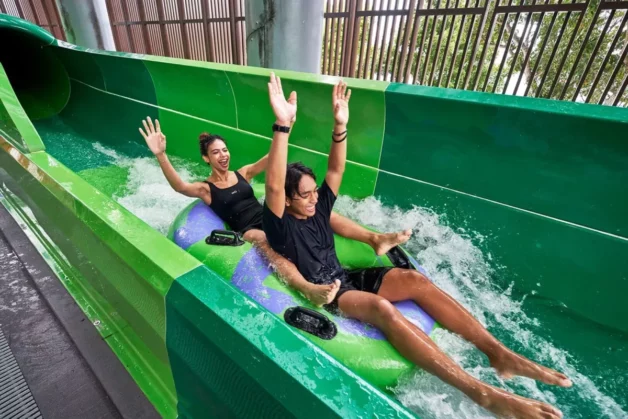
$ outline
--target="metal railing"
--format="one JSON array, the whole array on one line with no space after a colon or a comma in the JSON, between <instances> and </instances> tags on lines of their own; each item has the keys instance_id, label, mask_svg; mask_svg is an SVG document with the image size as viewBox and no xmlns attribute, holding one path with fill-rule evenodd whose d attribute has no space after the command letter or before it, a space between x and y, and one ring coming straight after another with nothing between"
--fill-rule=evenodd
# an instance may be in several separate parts
<instances>
[{"instance_id":1,"label":"metal railing","mask_svg":"<svg viewBox=\"0 0 628 419\"><path fill-rule=\"evenodd\" d=\"M0 0L0 13L7 14L22 18L42 27L50 32L58 39L66 40L65 34L62 26L57 7L54 0Z\"/></svg>"},{"instance_id":2,"label":"metal railing","mask_svg":"<svg viewBox=\"0 0 628 419\"><path fill-rule=\"evenodd\" d=\"M131 52L225 63L246 64L245 26L244 19L244 0L106 0L107 7L117 50Z\"/></svg>"},{"instance_id":3,"label":"metal railing","mask_svg":"<svg viewBox=\"0 0 628 419\"><path fill-rule=\"evenodd\" d=\"M622 106L628 105L627 83L628 79L628 1L589 0L379 0L327 0L326 6L321 71L325 74L375 79L436 86Z\"/></svg>"}]
</instances>

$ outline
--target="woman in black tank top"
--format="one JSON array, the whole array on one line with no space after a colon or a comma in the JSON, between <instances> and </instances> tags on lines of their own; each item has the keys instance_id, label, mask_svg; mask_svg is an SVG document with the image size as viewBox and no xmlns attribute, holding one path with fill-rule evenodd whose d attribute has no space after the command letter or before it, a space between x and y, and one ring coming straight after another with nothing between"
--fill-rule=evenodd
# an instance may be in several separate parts
<instances>
[{"instance_id":1,"label":"woman in black tank top","mask_svg":"<svg viewBox=\"0 0 628 419\"><path fill-rule=\"evenodd\" d=\"M327 304L334 299L340 284L318 285L309 283L299 272L293 263L274 252L268 244L265 233L262 229L262 218L263 208L254 195L250 182L256 176L266 169L268 161L268 154L256 162L242 167L236 171L229 171L230 154L224 139L218 135L202 133L199 138L200 151L203 159L211 168L211 173L206 181L189 183L182 180L168 159L166 152L166 137L162 132L158 121L148 118L142 122L146 131L139 129L151 151L156 157L166 178L173 189L184 195L201 199L214 210L219 217L228 224L231 229L241 234L243 239L259 246L275 266L279 274L291 284L298 284L307 298L317 305ZM379 254L385 253L391 248L408 240L410 232L382 234L369 231L358 224L336 213L332 213L330 217L331 227L336 234L368 244Z\"/></svg>"}]
</instances>

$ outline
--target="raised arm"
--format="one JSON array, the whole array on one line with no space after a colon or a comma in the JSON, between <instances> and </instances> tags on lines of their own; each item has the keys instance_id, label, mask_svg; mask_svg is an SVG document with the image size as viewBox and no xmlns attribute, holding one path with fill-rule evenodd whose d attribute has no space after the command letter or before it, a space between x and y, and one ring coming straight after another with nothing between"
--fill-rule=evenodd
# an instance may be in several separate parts
<instances>
[{"instance_id":1,"label":"raised arm","mask_svg":"<svg viewBox=\"0 0 628 419\"><path fill-rule=\"evenodd\" d=\"M285 182L287 166L288 142L289 134L275 130L268 158L268 166L266 172L266 204L271 211L278 217L283 217L285 206ZM286 101L282 88L280 78L271 73L271 78L268 84L270 103L275 115L276 119L275 123L282 127L290 127L292 120L296 117L297 103L297 95L295 91L291 92L289 99Z\"/></svg>"},{"instance_id":2,"label":"raised arm","mask_svg":"<svg viewBox=\"0 0 628 419\"><path fill-rule=\"evenodd\" d=\"M239 169L238 171L249 183L256 176L262 172L266 170L268 163L268 159L269 155L267 154L256 162L252 164L246 165Z\"/></svg>"},{"instance_id":3,"label":"raised arm","mask_svg":"<svg viewBox=\"0 0 628 419\"><path fill-rule=\"evenodd\" d=\"M202 182L188 183L182 180L170 162L165 152L166 148L166 136L162 133L158 119L155 121L155 126L149 116L147 119L142 121L145 131L139 128L140 133L144 138L149 148L157 159L163 172L171 187L176 191L184 195L191 197L197 197L203 199L207 204L211 204L211 196L208 185Z\"/></svg>"},{"instance_id":4,"label":"raised arm","mask_svg":"<svg viewBox=\"0 0 628 419\"><path fill-rule=\"evenodd\" d=\"M345 168L346 159L347 135L347 126L349 118L349 102L351 94L351 90L347 90L346 84L341 80L334 87L332 94L332 105L335 121L332 137L332 144L328 160L328 168L325 179L328 185L336 196L338 195Z\"/></svg>"}]
</instances>

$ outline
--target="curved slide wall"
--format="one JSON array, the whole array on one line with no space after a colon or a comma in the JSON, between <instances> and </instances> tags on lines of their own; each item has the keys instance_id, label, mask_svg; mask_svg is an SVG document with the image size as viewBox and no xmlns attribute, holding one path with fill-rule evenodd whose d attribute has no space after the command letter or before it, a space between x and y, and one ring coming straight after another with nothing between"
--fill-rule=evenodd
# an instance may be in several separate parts
<instances>
[{"instance_id":1,"label":"curved slide wall","mask_svg":"<svg viewBox=\"0 0 628 419\"><path fill-rule=\"evenodd\" d=\"M46 32L21 20L0 15L0 178L4 205L9 205L33 228L60 269L60 277L115 351L151 401L164 416L243 415L273 416L280 415L410 415L397 402L365 383L265 311L93 186L53 158L54 138L45 135L55 120L87 139L114 147L132 141L141 146L137 126L146 115L159 119L168 133L169 154L199 161L196 137L199 131L218 132L228 138L235 166L267 153L272 119L265 88L269 70L139 55L86 50L54 39ZM628 290L626 255L628 251L627 143L628 111L623 109L349 79L353 94L348 162L342 193L359 198L376 194L387 204L427 206L446 214L451 225L466 226L493 238L481 247L512 272L517 291L536 290L541 297L563 301L575 313L612 328L627 331L628 307L620 301ZM299 119L291 137L290 160L303 160L320 175L324 173L332 123L329 98L333 77L279 71L285 90L299 91ZM99 162L83 162L87 171Z\"/></svg>"}]
</instances>

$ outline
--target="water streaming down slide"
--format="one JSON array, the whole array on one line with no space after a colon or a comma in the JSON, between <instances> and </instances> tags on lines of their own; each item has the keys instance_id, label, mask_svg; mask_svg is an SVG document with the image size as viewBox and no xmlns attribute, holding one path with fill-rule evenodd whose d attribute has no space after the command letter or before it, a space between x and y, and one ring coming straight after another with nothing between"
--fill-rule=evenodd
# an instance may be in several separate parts
<instances>
[{"instance_id":1,"label":"water streaming down slide","mask_svg":"<svg viewBox=\"0 0 628 419\"><path fill-rule=\"evenodd\" d=\"M380 231L413 228L417 233L408 245L436 283L461 302L499 338L528 357L566 372L575 381L572 389L556 389L525 379L500 382L482 355L455 336L442 330L436 341L472 374L514 392L558 405L568 417L623 417L628 409L626 393L628 310L619 297L628 290L625 255L627 250L626 199L621 187L628 179L623 161L628 154L628 146L622 136L628 121L626 110L349 80L354 90L348 171L337 210ZM0 45L0 60L22 106L36 129L35 136L25 127L3 128L2 166L4 187L15 189L53 239L68 254L87 242L51 216L53 198L74 212L73 226L83 223L113 254L87 248L70 261L102 258L116 270L91 262L98 274L81 273L128 326L117 333L131 343L118 352L122 358L132 348L146 351L133 376L166 417L177 409L192 415L203 405L192 390L200 384L214 409L240 413L227 392L231 385L211 375L215 364L186 359L186 353L211 355L224 364L229 343L188 328L189 320L229 309L210 299L184 275L202 268L189 261L185 268L159 266L160 258L177 249L166 246L160 255L148 253L161 242L149 230L164 233L176 213L190 201L171 191L136 131L140 120L147 115L160 119L168 137L168 150L186 178L199 179L208 175L198 156L196 136L205 129L227 136L236 167L260 156L268 149L268 110L264 89L265 70L144 57L80 51L68 45L41 47L29 36L16 35L15 43ZM286 72L283 85L298 90L301 104L290 159L302 159L323 173L330 121L326 112L328 79ZM456 392L424 373L406 379L392 390L399 401L424 417L478 417L486 414ZM321 403L338 413L343 400L352 399L351 412L391 409L404 412L376 391L346 393L341 402L329 395L334 385L326 379L306 388L317 395L302 403ZM283 373L305 383L322 377L294 370L295 363L320 362L316 351L295 358L259 342L252 329L221 313L224 321L247 332L266 358L284 361ZM146 277L156 295L128 296L112 278L123 271L139 282ZM250 388L262 394L268 389L257 375ZM144 260L136 263L123 253L133 247ZM140 378L154 366L157 385ZM190 295L201 301L204 308L192 313ZM150 277L165 272L173 279L151 282ZM251 366L243 376L230 365L233 376L251 378ZM16 59L17 44L31 53ZM297 409L288 402L267 409ZM195 377L194 365L210 377ZM145 248L134 245L146 232ZM10 114L10 106L3 96L4 115ZM246 363L231 356L230 361L241 367ZM41 195L32 181L46 186ZM151 227L131 221L136 216Z\"/></svg>"}]
</instances>

